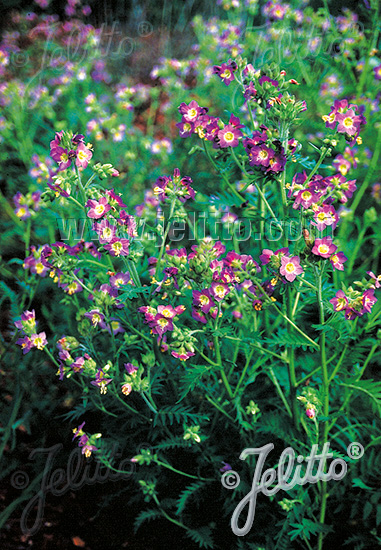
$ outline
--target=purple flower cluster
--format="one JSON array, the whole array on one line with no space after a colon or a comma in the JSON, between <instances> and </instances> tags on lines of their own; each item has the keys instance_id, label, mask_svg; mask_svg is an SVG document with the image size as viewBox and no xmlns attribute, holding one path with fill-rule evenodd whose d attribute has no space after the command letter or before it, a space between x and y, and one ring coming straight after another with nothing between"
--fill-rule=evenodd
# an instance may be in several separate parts
<instances>
[{"instance_id":1,"label":"purple flower cluster","mask_svg":"<svg viewBox=\"0 0 381 550\"><path fill-rule=\"evenodd\" d=\"M212 142L215 149L231 147L237 147L241 138L243 137L241 130L244 126L238 117L231 115L228 124L225 125L218 117L214 117L207 115L207 108L200 107L197 102L193 100L188 104L182 103L179 108L179 111L182 116L182 122L175 124L179 129L179 134L181 138L186 138L195 133L201 138Z\"/></svg>"},{"instance_id":2,"label":"purple flower cluster","mask_svg":"<svg viewBox=\"0 0 381 550\"><path fill-rule=\"evenodd\" d=\"M363 114L364 108L353 104L348 104L347 98L342 100L335 100L334 104L331 108L331 112L327 115L323 115L323 119L326 123L326 127L334 130L338 133L345 134L347 141L354 145L359 138L360 131L366 124L366 119Z\"/></svg>"},{"instance_id":3,"label":"purple flower cluster","mask_svg":"<svg viewBox=\"0 0 381 550\"><path fill-rule=\"evenodd\" d=\"M26 311L21 315L21 319L14 322L17 329L21 330L24 335L24 337L17 340L16 344L21 346L24 354L28 353L32 348L36 348L40 350L44 349L48 342L47 341L45 332L37 333L36 328L35 310L31 311Z\"/></svg>"},{"instance_id":4,"label":"purple flower cluster","mask_svg":"<svg viewBox=\"0 0 381 550\"><path fill-rule=\"evenodd\" d=\"M13 200L16 208L14 212L15 212L16 216L22 220L29 218L36 212L40 209L41 203L41 191L34 191L36 192L29 193L25 196L20 192L18 192L14 195Z\"/></svg>"},{"instance_id":5,"label":"purple flower cluster","mask_svg":"<svg viewBox=\"0 0 381 550\"><path fill-rule=\"evenodd\" d=\"M99 438L102 434L96 434L89 437L83 430L85 423L84 421L80 426L72 430L74 434L72 441L78 437L78 445L81 449L86 458L90 457L92 453L98 451L98 448L93 444L95 439Z\"/></svg>"},{"instance_id":6,"label":"purple flower cluster","mask_svg":"<svg viewBox=\"0 0 381 550\"><path fill-rule=\"evenodd\" d=\"M345 311L345 315L346 319L351 320L362 316L366 313L370 313L373 305L377 302L377 298L374 295L374 288L369 288L361 293L353 290L347 295L341 290L337 291L335 297L330 300L336 312L341 311Z\"/></svg>"},{"instance_id":7,"label":"purple flower cluster","mask_svg":"<svg viewBox=\"0 0 381 550\"><path fill-rule=\"evenodd\" d=\"M279 279L285 282L293 282L297 276L303 273L303 269L300 265L300 260L299 256L291 256L288 247L279 249L274 252L269 249L264 249L259 258L263 265L267 265L270 269L275 277L271 282L274 287Z\"/></svg>"},{"instance_id":8,"label":"purple flower cluster","mask_svg":"<svg viewBox=\"0 0 381 550\"><path fill-rule=\"evenodd\" d=\"M175 167L173 177L165 176L159 177L156 181L153 190L154 194L158 196L161 201L165 201L168 198L175 196L184 204L188 199L195 199L195 192L191 185L193 183L191 178L187 176L182 177L178 168Z\"/></svg>"},{"instance_id":9,"label":"purple flower cluster","mask_svg":"<svg viewBox=\"0 0 381 550\"><path fill-rule=\"evenodd\" d=\"M269 138L266 127L262 126L259 131L254 131L251 138L247 138L243 140L243 145L248 156L250 166L256 167L266 173L278 173L284 170L286 162L286 158L283 147L278 140L271 141Z\"/></svg>"},{"instance_id":10,"label":"purple flower cluster","mask_svg":"<svg viewBox=\"0 0 381 550\"><path fill-rule=\"evenodd\" d=\"M85 206L90 209L87 214L90 219L97 220L93 225L93 229L98 233L100 244L107 250L111 256L127 256L129 252L130 239L137 236L137 228L135 218L124 209L126 206L119 195L117 195L112 188L111 190L106 190L104 195L95 199L88 199Z\"/></svg>"},{"instance_id":11,"label":"purple flower cluster","mask_svg":"<svg viewBox=\"0 0 381 550\"><path fill-rule=\"evenodd\" d=\"M70 137L63 131L56 133L55 138L50 143L50 155L53 160L57 162L59 166L58 171L62 171L66 169L74 162L78 169L85 169L91 159L93 154L89 145L85 146L84 141L84 136L81 134L76 134Z\"/></svg>"},{"instance_id":12,"label":"purple flower cluster","mask_svg":"<svg viewBox=\"0 0 381 550\"><path fill-rule=\"evenodd\" d=\"M177 331L174 322L179 314L180 316L186 309L184 305L181 305L174 307L170 305L160 305L156 308L151 306L143 306L137 309L138 311L144 314L145 320L144 322L150 326L152 335L153 334L159 335L157 341L163 352L168 350L170 346L167 343L167 335L164 333ZM171 355L181 360L185 360L194 355L194 351L193 346L188 342L184 342L180 350L177 348L171 350Z\"/></svg>"}]
</instances>

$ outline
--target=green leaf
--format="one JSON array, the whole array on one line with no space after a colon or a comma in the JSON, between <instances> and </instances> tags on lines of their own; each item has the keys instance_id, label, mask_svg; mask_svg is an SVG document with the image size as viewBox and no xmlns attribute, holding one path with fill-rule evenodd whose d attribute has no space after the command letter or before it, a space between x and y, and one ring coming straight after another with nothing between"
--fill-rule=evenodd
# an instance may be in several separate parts
<instances>
[{"instance_id":1,"label":"green leaf","mask_svg":"<svg viewBox=\"0 0 381 550\"><path fill-rule=\"evenodd\" d=\"M196 481L198 482L193 483L186 488L180 495L180 496L177 501L177 506L176 515L180 515L183 511L189 499L194 496L194 493L199 489L204 486L204 482L200 481Z\"/></svg>"},{"instance_id":2,"label":"green leaf","mask_svg":"<svg viewBox=\"0 0 381 550\"><path fill-rule=\"evenodd\" d=\"M194 542L198 544L200 548L209 548L214 549L214 542L211 535L211 529L208 527L201 527L196 530L187 529L187 536L193 540Z\"/></svg>"},{"instance_id":3,"label":"green leaf","mask_svg":"<svg viewBox=\"0 0 381 550\"><path fill-rule=\"evenodd\" d=\"M147 509L149 510L144 510L138 514L138 515L135 520L134 525L134 529L135 533L136 533L143 523L147 521L151 521L155 519L161 518L163 517L161 512L157 509Z\"/></svg>"},{"instance_id":4,"label":"green leaf","mask_svg":"<svg viewBox=\"0 0 381 550\"><path fill-rule=\"evenodd\" d=\"M353 487L358 487L363 489L372 490L372 488L366 485L361 479L357 478L356 478L352 480L352 483Z\"/></svg>"}]
</instances>

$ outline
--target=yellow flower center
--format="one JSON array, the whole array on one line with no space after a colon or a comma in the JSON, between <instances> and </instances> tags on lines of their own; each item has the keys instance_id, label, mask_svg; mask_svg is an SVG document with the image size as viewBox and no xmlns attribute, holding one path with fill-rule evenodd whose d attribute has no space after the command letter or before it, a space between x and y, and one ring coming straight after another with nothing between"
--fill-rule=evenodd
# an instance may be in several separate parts
<instances>
[{"instance_id":1,"label":"yellow flower center","mask_svg":"<svg viewBox=\"0 0 381 550\"><path fill-rule=\"evenodd\" d=\"M346 306L346 302L345 298L338 298L337 307L337 311L339 311L345 308Z\"/></svg>"},{"instance_id":2,"label":"yellow flower center","mask_svg":"<svg viewBox=\"0 0 381 550\"><path fill-rule=\"evenodd\" d=\"M264 150L261 150L259 154L259 158L263 159L267 159L268 157L268 152Z\"/></svg>"},{"instance_id":3,"label":"yellow flower center","mask_svg":"<svg viewBox=\"0 0 381 550\"><path fill-rule=\"evenodd\" d=\"M162 315L165 317L171 318L169 317L171 317L171 313L170 310L166 309L165 308L162 312Z\"/></svg>"},{"instance_id":4,"label":"yellow flower center","mask_svg":"<svg viewBox=\"0 0 381 550\"><path fill-rule=\"evenodd\" d=\"M77 287L76 283L74 282L73 282L68 285L67 290L69 294L70 295L74 294Z\"/></svg>"},{"instance_id":5,"label":"yellow flower center","mask_svg":"<svg viewBox=\"0 0 381 550\"><path fill-rule=\"evenodd\" d=\"M122 243L119 241L118 241L114 243L113 242L112 247L113 251L117 254L115 255L119 255L122 249Z\"/></svg>"},{"instance_id":6,"label":"yellow flower center","mask_svg":"<svg viewBox=\"0 0 381 550\"><path fill-rule=\"evenodd\" d=\"M343 124L346 128L350 128L353 124L353 122L351 118L350 117L346 117L343 121Z\"/></svg>"},{"instance_id":7,"label":"yellow flower center","mask_svg":"<svg viewBox=\"0 0 381 550\"><path fill-rule=\"evenodd\" d=\"M321 244L320 246L319 244L318 251L322 254L327 254L329 250L329 247L327 245L323 244Z\"/></svg>"},{"instance_id":8,"label":"yellow flower center","mask_svg":"<svg viewBox=\"0 0 381 550\"><path fill-rule=\"evenodd\" d=\"M42 263L40 262L38 263L36 263L35 266L37 274L43 273L42 272L44 269L44 267Z\"/></svg>"},{"instance_id":9,"label":"yellow flower center","mask_svg":"<svg viewBox=\"0 0 381 550\"><path fill-rule=\"evenodd\" d=\"M103 206L105 205L99 204L95 207L95 213L99 215L101 215L104 211L105 207Z\"/></svg>"},{"instance_id":10,"label":"yellow flower center","mask_svg":"<svg viewBox=\"0 0 381 550\"><path fill-rule=\"evenodd\" d=\"M81 161L83 161L87 159L87 153L81 150L77 153L77 158Z\"/></svg>"},{"instance_id":11,"label":"yellow flower center","mask_svg":"<svg viewBox=\"0 0 381 550\"><path fill-rule=\"evenodd\" d=\"M38 337L34 340L34 345L38 348L36 349L42 350L44 348L44 344L43 343L42 338Z\"/></svg>"}]
</instances>

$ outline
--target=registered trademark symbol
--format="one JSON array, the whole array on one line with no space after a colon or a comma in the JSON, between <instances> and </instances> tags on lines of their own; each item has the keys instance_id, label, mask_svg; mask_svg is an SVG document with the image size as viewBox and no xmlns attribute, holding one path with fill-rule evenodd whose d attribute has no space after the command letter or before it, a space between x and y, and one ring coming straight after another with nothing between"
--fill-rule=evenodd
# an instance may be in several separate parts
<instances>
[{"instance_id":1,"label":"registered trademark symbol","mask_svg":"<svg viewBox=\"0 0 381 550\"><path fill-rule=\"evenodd\" d=\"M150 22L146 21L143 21L139 23L138 27L138 31L140 36L145 37L149 36L153 31L153 26Z\"/></svg>"},{"instance_id":2,"label":"registered trademark symbol","mask_svg":"<svg viewBox=\"0 0 381 550\"><path fill-rule=\"evenodd\" d=\"M357 460L363 456L365 451L364 452L364 448L361 443L355 442L353 442L348 445L347 449L347 453L349 457L349 458Z\"/></svg>"}]
</instances>

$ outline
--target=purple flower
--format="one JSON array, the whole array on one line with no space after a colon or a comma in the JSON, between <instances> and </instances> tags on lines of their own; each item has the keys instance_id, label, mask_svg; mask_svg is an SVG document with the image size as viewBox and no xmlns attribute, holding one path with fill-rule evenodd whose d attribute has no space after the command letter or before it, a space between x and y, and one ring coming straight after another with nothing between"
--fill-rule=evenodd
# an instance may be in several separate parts
<instances>
[{"instance_id":1,"label":"purple flower","mask_svg":"<svg viewBox=\"0 0 381 550\"><path fill-rule=\"evenodd\" d=\"M228 471L232 470L232 469L231 465L227 463L224 461L222 461L223 466L222 467L221 469L220 467L220 472L223 472L221 473Z\"/></svg>"},{"instance_id":2,"label":"purple flower","mask_svg":"<svg viewBox=\"0 0 381 550\"><path fill-rule=\"evenodd\" d=\"M278 81L271 79L265 75L260 77L258 82L259 84L259 85L263 86L264 83L267 82L271 84L272 86L277 87L278 87L279 84Z\"/></svg>"},{"instance_id":3,"label":"purple flower","mask_svg":"<svg viewBox=\"0 0 381 550\"><path fill-rule=\"evenodd\" d=\"M21 338L16 341L16 344L21 346L24 354L28 353L33 346L32 347L32 342L30 338L27 336L23 337L25 338Z\"/></svg>"},{"instance_id":4,"label":"purple flower","mask_svg":"<svg viewBox=\"0 0 381 550\"><path fill-rule=\"evenodd\" d=\"M23 332L31 334L30 333L34 332L36 325L35 314L35 310L31 310L33 311L24 311L21 316L21 319L14 322L15 326L19 329L25 331Z\"/></svg>"},{"instance_id":5,"label":"purple flower","mask_svg":"<svg viewBox=\"0 0 381 550\"><path fill-rule=\"evenodd\" d=\"M370 313L373 305L377 302L377 298L374 295L375 290L373 288L366 290L363 295L362 298L363 309L361 313L365 313L366 312Z\"/></svg>"},{"instance_id":6,"label":"purple flower","mask_svg":"<svg viewBox=\"0 0 381 550\"><path fill-rule=\"evenodd\" d=\"M133 284L129 272L124 273L120 272L111 276L109 281L111 286L114 288L118 288L125 285L129 284Z\"/></svg>"},{"instance_id":7,"label":"purple flower","mask_svg":"<svg viewBox=\"0 0 381 550\"><path fill-rule=\"evenodd\" d=\"M127 207L127 205L123 203L123 201L120 196L115 193L113 188L110 190L106 190L106 194L109 198L109 202L111 205L112 206Z\"/></svg>"},{"instance_id":8,"label":"purple flower","mask_svg":"<svg viewBox=\"0 0 381 550\"><path fill-rule=\"evenodd\" d=\"M348 300L345 294L342 290L340 290L336 293L335 297L328 301L333 305L335 311L340 311L344 309L348 306Z\"/></svg>"},{"instance_id":9,"label":"purple flower","mask_svg":"<svg viewBox=\"0 0 381 550\"><path fill-rule=\"evenodd\" d=\"M344 265L343 265L348 259L344 254L343 252L333 254L329 259L334 269L340 270L343 271L344 269Z\"/></svg>"},{"instance_id":10,"label":"purple flower","mask_svg":"<svg viewBox=\"0 0 381 550\"><path fill-rule=\"evenodd\" d=\"M108 201L107 197L101 197L98 201L91 199L88 200L85 206L89 208L88 217L95 219L99 219L111 209L111 207Z\"/></svg>"},{"instance_id":11,"label":"purple flower","mask_svg":"<svg viewBox=\"0 0 381 550\"><path fill-rule=\"evenodd\" d=\"M336 228L339 218L333 206L331 205L323 205L317 209L314 214L314 218L315 222L310 222L314 225L316 225L319 231L323 231L326 227L331 226L333 231Z\"/></svg>"},{"instance_id":12,"label":"purple flower","mask_svg":"<svg viewBox=\"0 0 381 550\"><path fill-rule=\"evenodd\" d=\"M183 348L180 352L172 351L171 350L171 355L176 358L180 359L180 361L185 361L191 357L195 355L195 353L189 351L184 349Z\"/></svg>"},{"instance_id":13,"label":"purple flower","mask_svg":"<svg viewBox=\"0 0 381 550\"><path fill-rule=\"evenodd\" d=\"M229 287L226 283L217 282L213 281L211 285L210 294L219 302L225 298L226 296L230 291Z\"/></svg>"},{"instance_id":14,"label":"purple flower","mask_svg":"<svg viewBox=\"0 0 381 550\"><path fill-rule=\"evenodd\" d=\"M84 433L82 429L85 424L85 422L84 422L77 428L73 429L73 430L74 435L72 440L73 442L76 437L81 437Z\"/></svg>"},{"instance_id":15,"label":"purple flower","mask_svg":"<svg viewBox=\"0 0 381 550\"><path fill-rule=\"evenodd\" d=\"M233 61L229 60L229 62L228 63L224 63L220 66L213 66L213 73L218 75L226 86L228 86L234 79L234 71L237 70L237 64Z\"/></svg>"},{"instance_id":16,"label":"purple flower","mask_svg":"<svg viewBox=\"0 0 381 550\"><path fill-rule=\"evenodd\" d=\"M291 282L295 280L296 276L304 272L300 264L300 259L298 256L290 257L286 256L282 256L281 263L280 274L284 276L287 280Z\"/></svg>"},{"instance_id":17,"label":"purple flower","mask_svg":"<svg viewBox=\"0 0 381 550\"><path fill-rule=\"evenodd\" d=\"M242 136L242 132L231 124L228 124L221 130L218 133L219 144L221 148L231 147L235 147L239 145L239 140Z\"/></svg>"},{"instance_id":18,"label":"purple flower","mask_svg":"<svg viewBox=\"0 0 381 550\"><path fill-rule=\"evenodd\" d=\"M99 243L103 244L111 242L116 236L116 226L112 225L105 218L99 223L94 223L92 229L95 230L99 237Z\"/></svg>"},{"instance_id":19,"label":"purple flower","mask_svg":"<svg viewBox=\"0 0 381 550\"><path fill-rule=\"evenodd\" d=\"M332 237L323 237L325 238L315 240L314 245L312 249L312 253L316 255L320 256L324 258L328 258L337 251L337 246L332 243Z\"/></svg>"},{"instance_id":20,"label":"purple flower","mask_svg":"<svg viewBox=\"0 0 381 550\"><path fill-rule=\"evenodd\" d=\"M374 67L374 76L376 80L381 80L381 65L377 65L379 66Z\"/></svg>"},{"instance_id":21,"label":"purple flower","mask_svg":"<svg viewBox=\"0 0 381 550\"><path fill-rule=\"evenodd\" d=\"M71 164L71 160L73 155L71 151L70 152L65 148L58 146L59 147L52 148L50 154L51 158L56 161L59 165L59 171L62 171L68 168Z\"/></svg>"},{"instance_id":22,"label":"purple flower","mask_svg":"<svg viewBox=\"0 0 381 550\"><path fill-rule=\"evenodd\" d=\"M199 116L205 113L205 109L200 107L198 103L193 99L188 105L185 103L181 103L178 109L180 113L183 117L183 121L188 123L192 123L196 121Z\"/></svg>"},{"instance_id":23,"label":"purple flower","mask_svg":"<svg viewBox=\"0 0 381 550\"><path fill-rule=\"evenodd\" d=\"M110 255L115 256L127 256L129 253L129 241L130 240L122 238L122 239L117 238L113 238L108 244L104 246L105 249L109 251Z\"/></svg>"},{"instance_id":24,"label":"purple flower","mask_svg":"<svg viewBox=\"0 0 381 550\"><path fill-rule=\"evenodd\" d=\"M85 317L90 319L93 326L95 327L99 324L104 320L104 314L100 313L99 309L94 309L84 314Z\"/></svg>"},{"instance_id":25,"label":"purple flower","mask_svg":"<svg viewBox=\"0 0 381 550\"><path fill-rule=\"evenodd\" d=\"M124 366L128 374L128 375L132 375L136 373L138 371L138 367L134 365L131 363L125 363Z\"/></svg>"},{"instance_id":26,"label":"purple flower","mask_svg":"<svg viewBox=\"0 0 381 550\"><path fill-rule=\"evenodd\" d=\"M85 169L87 166L93 155L92 151L88 148L85 146L83 142L80 142L77 148L76 153L76 159L75 163L78 168ZM74 142L74 137L73 140Z\"/></svg>"},{"instance_id":27,"label":"purple flower","mask_svg":"<svg viewBox=\"0 0 381 550\"><path fill-rule=\"evenodd\" d=\"M91 384L99 387L100 389L100 393L103 394L107 393L107 386L112 380L112 378L106 378L106 375L102 369L99 369L96 374L96 378L95 381L91 381Z\"/></svg>"},{"instance_id":28,"label":"purple flower","mask_svg":"<svg viewBox=\"0 0 381 550\"><path fill-rule=\"evenodd\" d=\"M375 288L380 288L381 286L381 275L376 276L372 271L368 271L367 273L370 277L374 283Z\"/></svg>"},{"instance_id":29,"label":"purple flower","mask_svg":"<svg viewBox=\"0 0 381 550\"><path fill-rule=\"evenodd\" d=\"M42 351L44 348L48 343L47 341L45 332L42 332L38 334L32 334L31 337L31 345Z\"/></svg>"},{"instance_id":30,"label":"purple flower","mask_svg":"<svg viewBox=\"0 0 381 550\"><path fill-rule=\"evenodd\" d=\"M216 306L215 302L211 299L210 289L204 289L200 291L193 290L193 305L200 309L204 313L208 313L211 308Z\"/></svg>"}]
</instances>

